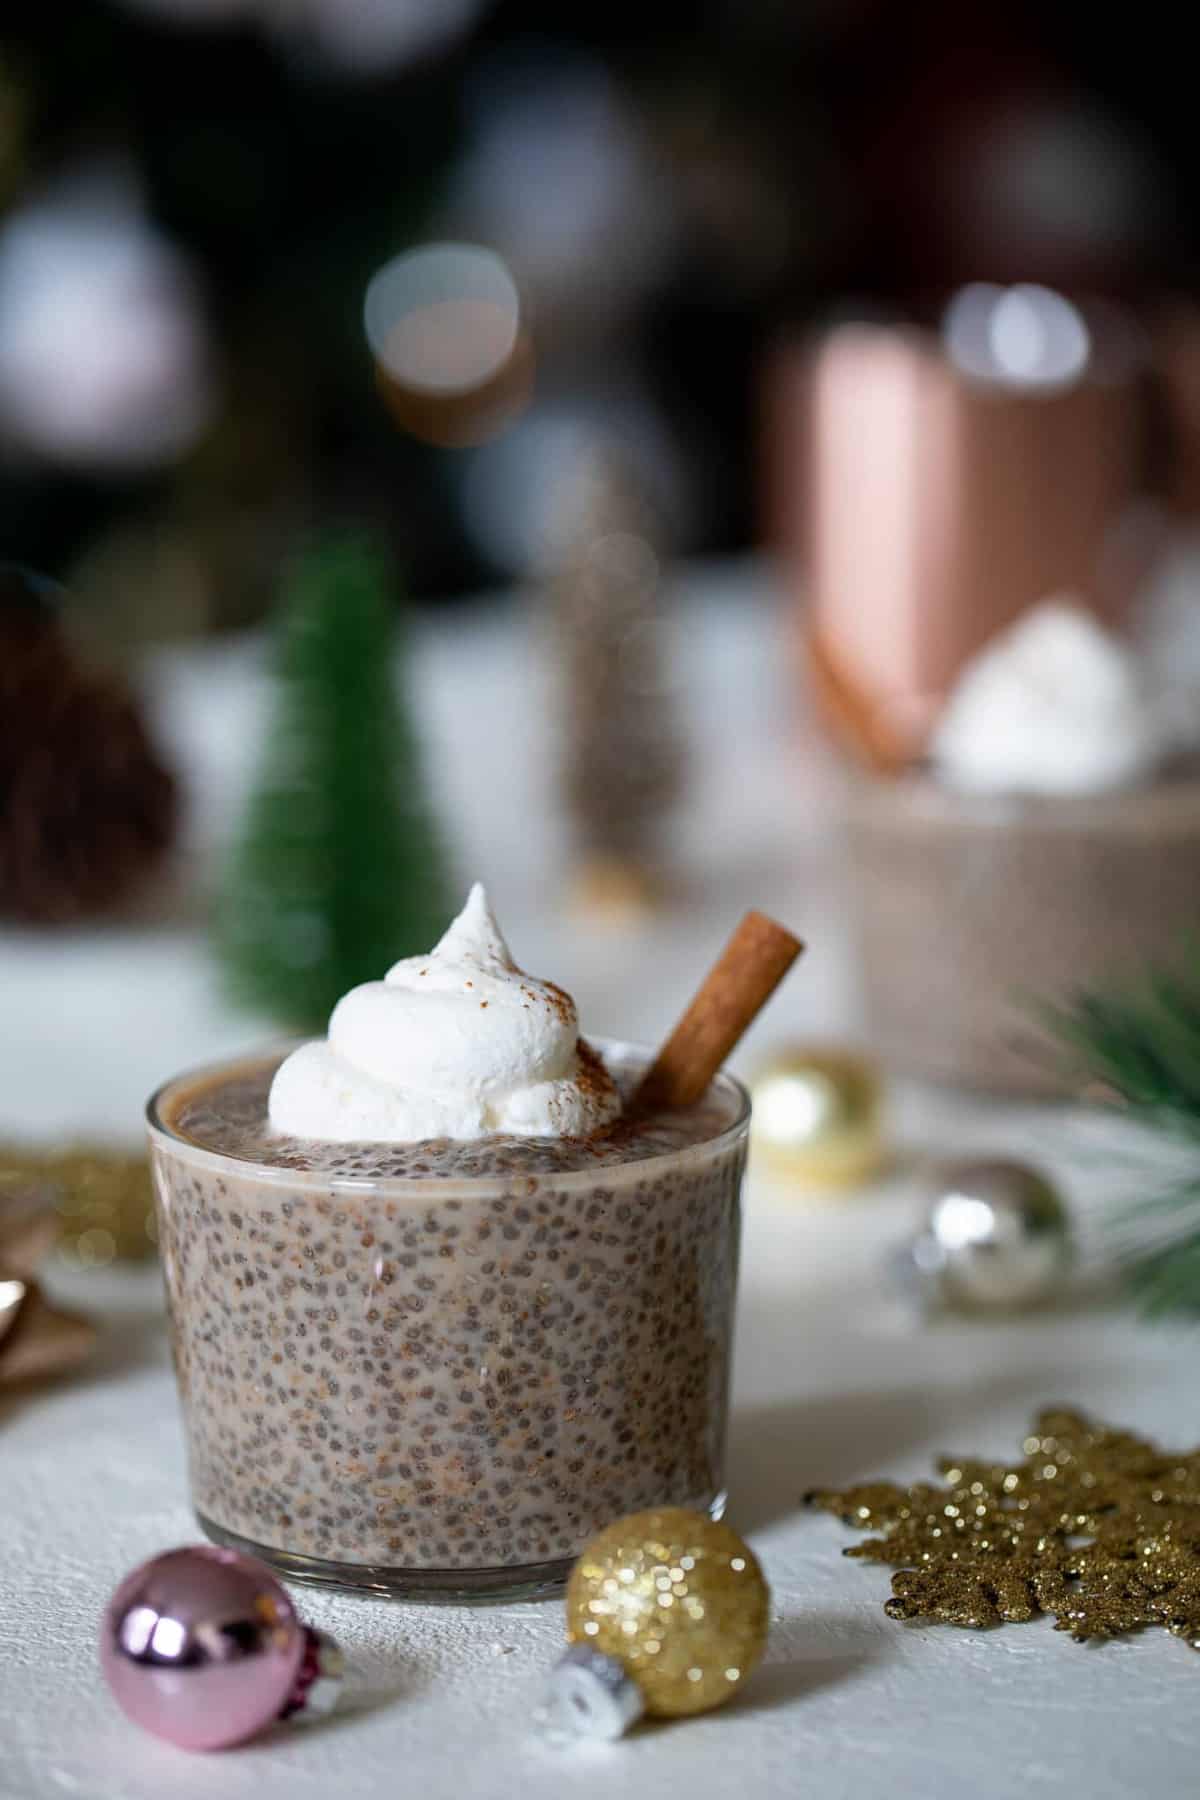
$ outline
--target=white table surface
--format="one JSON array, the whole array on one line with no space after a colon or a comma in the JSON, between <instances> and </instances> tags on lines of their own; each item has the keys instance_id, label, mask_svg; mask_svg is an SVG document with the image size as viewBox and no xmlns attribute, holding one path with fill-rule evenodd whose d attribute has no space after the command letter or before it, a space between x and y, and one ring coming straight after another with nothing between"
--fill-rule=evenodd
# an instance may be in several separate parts
<instances>
[{"instance_id":1,"label":"white table surface","mask_svg":"<svg viewBox=\"0 0 1200 1800\"><path fill-rule=\"evenodd\" d=\"M189 1756L138 1734L115 1710L97 1676L94 1641L103 1600L126 1568L155 1550L195 1538L155 1274L128 1270L75 1279L75 1292L104 1319L102 1348L86 1376L0 1408L0 1795L5 1800L160 1800L160 1796L316 1800L422 1795L422 1800L634 1796L806 1795L828 1800L1190 1793L1200 1746L1194 1653L1161 1633L1097 1648L1076 1646L1044 1621L982 1634L887 1621L888 1570L840 1559L849 1533L797 1507L804 1488L882 1474L919 1478L940 1449L1010 1455L1039 1405L1066 1400L1186 1445L1200 1436L1200 1336L1080 1302L1010 1324L918 1323L886 1291L879 1264L912 1216L911 1154L973 1147L1034 1155L1061 1174L1090 1242L1100 1177L1077 1116L898 1086L893 1091L894 1173L852 1200L802 1199L754 1175L749 1190L730 1462L732 1522L750 1535L772 1582L774 1620L767 1661L736 1705L703 1719L644 1729L618 1746L552 1746L531 1725L543 1675L562 1643L558 1604L422 1609L298 1590L306 1614L341 1637L352 1664L347 1702L333 1720L218 1756ZM685 896L672 915L632 934L589 932L562 911L562 837L549 802L546 731L530 726L540 676L521 614L466 611L421 632L415 669L433 768L461 873L486 878L519 956L573 988L592 1030L658 1037L741 910L750 903L773 909L808 936L811 951L742 1051L741 1068L785 1035L857 1036L852 960L829 837L829 767L798 722L784 623L766 584L753 570L731 567L691 581L681 635L682 686L697 742L694 798L678 844ZM0 933L0 1135L82 1132L135 1140L144 1092L166 1072L252 1042L260 1026L225 1009L198 931L167 924L56 936ZM162 658L155 703L195 786L189 842L201 862L227 829L262 710L255 651L238 644Z\"/></svg>"}]
</instances>

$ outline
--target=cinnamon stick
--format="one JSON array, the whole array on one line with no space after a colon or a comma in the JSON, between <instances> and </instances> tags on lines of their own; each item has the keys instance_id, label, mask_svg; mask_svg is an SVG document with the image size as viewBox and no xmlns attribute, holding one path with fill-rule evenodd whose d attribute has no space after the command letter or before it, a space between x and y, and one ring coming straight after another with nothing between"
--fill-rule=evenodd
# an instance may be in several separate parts
<instances>
[{"instance_id":1,"label":"cinnamon stick","mask_svg":"<svg viewBox=\"0 0 1200 1800\"><path fill-rule=\"evenodd\" d=\"M684 1107L697 1102L720 1067L805 946L791 932L758 911L748 911L638 1087L632 1105L639 1111Z\"/></svg>"}]
</instances>

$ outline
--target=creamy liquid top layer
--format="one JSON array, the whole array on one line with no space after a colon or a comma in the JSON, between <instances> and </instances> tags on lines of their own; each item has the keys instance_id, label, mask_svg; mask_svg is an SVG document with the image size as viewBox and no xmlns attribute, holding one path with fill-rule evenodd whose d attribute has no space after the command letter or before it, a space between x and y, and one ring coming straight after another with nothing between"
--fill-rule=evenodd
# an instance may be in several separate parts
<instances>
[{"instance_id":1,"label":"creamy liquid top layer","mask_svg":"<svg viewBox=\"0 0 1200 1800\"><path fill-rule=\"evenodd\" d=\"M542 1138L500 1134L476 1139L433 1138L409 1142L321 1140L278 1132L268 1116L268 1097L277 1065L275 1061L237 1065L177 1091L163 1117L168 1129L199 1147L254 1164L313 1172L335 1178L460 1178L567 1173L641 1161L711 1140L734 1125L739 1101L731 1090L715 1087L693 1107L632 1120L619 1116L609 1128L583 1138ZM617 1094L629 1093L638 1071L613 1069Z\"/></svg>"},{"instance_id":2,"label":"creamy liquid top layer","mask_svg":"<svg viewBox=\"0 0 1200 1800\"><path fill-rule=\"evenodd\" d=\"M612 1124L621 1110L620 1096L599 1058L581 1038L574 1000L560 988L518 969L491 911L485 891L476 883L463 910L430 953L396 962L383 980L363 984L342 997L331 1016L327 1039L305 1044L282 1063L271 1086L268 1109L271 1126L287 1136L335 1142L413 1142L445 1138L469 1140L501 1135L572 1139L586 1137Z\"/></svg>"}]
</instances>

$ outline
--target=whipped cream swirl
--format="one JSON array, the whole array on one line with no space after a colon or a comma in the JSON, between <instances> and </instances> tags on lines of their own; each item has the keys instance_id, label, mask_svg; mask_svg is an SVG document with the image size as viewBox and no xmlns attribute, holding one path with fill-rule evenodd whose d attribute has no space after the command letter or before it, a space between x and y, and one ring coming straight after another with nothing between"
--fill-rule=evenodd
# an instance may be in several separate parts
<instances>
[{"instance_id":1,"label":"whipped cream swirl","mask_svg":"<svg viewBox=\"0 0 1200 1800\"><path fill-rule=\"evenodd\" d=\"M953 787L985 794L1083 795L1121 787L1148 778L1173 750L1177 733L1166 699L1149 678L1144 658L1079 606L1065 599L1047 600L987 644L960 676L932 741L931 754L939 775Z\"/></svg>"},{"instance_id":2,"label":"whipped cream swirl","mask_svg":"<svg viewBox=\"0 0 1200 1800\"><path fill-rule=\"evenodd\" d=\"M287 1058L275 1075L268 1102L271 1127L288 1135L330 1141L417 1141L436 1138L475 1139L494 1134L560 1137L583 1137L612 1122L622 1109L615 1085L594 1051L580 1039L574 1001L552 983L536 980L517 968L479 883L432 953L398 961L382 980L355 987L334 1007L327 1039L307 1043Z\"/></svg>"}]
</instances>

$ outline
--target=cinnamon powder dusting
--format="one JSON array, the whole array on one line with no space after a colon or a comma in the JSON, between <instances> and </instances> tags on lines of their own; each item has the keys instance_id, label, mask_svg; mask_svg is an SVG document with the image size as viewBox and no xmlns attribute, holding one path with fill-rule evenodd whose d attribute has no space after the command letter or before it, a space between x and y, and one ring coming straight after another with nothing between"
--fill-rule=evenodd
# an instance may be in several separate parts
<instances>
[{"instance_id":1,"label":"cinnamon powder dusting","mask_svg":"<svg viewBox=\"0 0 1200 1800\"><path fill-rule=\"evenodd\" d=\"M599 1054L584 1038L577 1038L578 1073L577 1080L581 1091L587 1098L607 1098L614 1090L614 1082Z\"/></svg>"},{"instance_id":2,"label":"cinnamon powder dusting","mask_svg":"<svg viewBox=\"0 0 1200 1800\"><path fill-rule=\"evenodd\" d=\"M576 1016L575 1006L571 997L553 982L545 981L540 984L544 989L552 1007L562 1023L570 1023Z\"/></svg>"}]
</instances>

